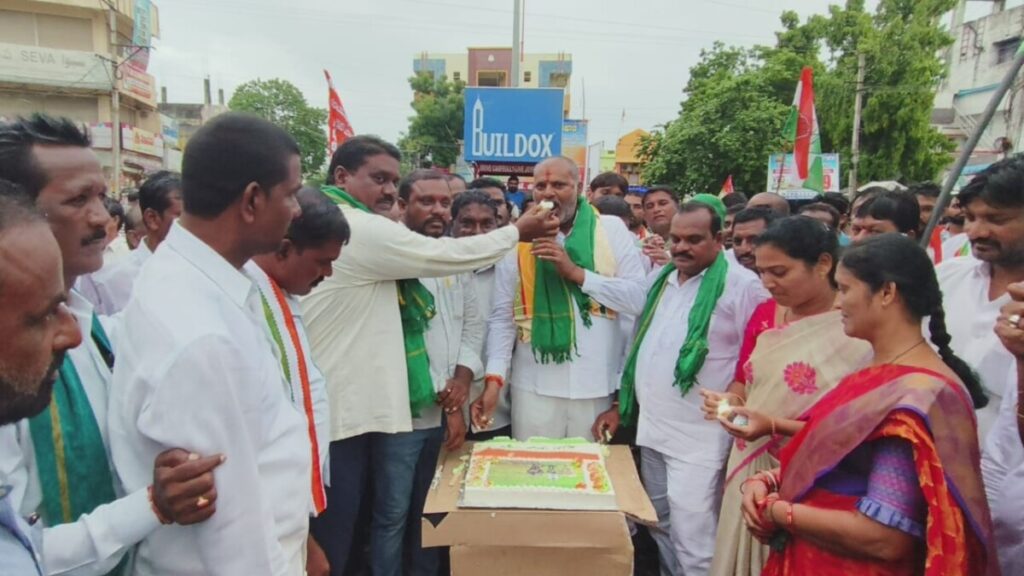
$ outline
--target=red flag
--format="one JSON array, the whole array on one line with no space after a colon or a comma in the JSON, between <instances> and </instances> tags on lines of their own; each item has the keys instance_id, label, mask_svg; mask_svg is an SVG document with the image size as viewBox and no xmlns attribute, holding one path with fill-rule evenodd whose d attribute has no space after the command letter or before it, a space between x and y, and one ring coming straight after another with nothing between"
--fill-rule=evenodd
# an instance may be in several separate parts
<instances>
[{"instance_id":1,"label":"red flag","mask_svg":"<svg viewBox=\"0 0 1024 576\"><path fill-rule=\"evenodd\" d=\"M943 259L942 246L943 242L942 237L942 228L936 225L929 241L929 246L932 250L933 263L937 264L941 263Z\"/></svg>"},{"instance_id":2,"label":"red flag","mask_svg":"<svg viewBox=\"0 0 1024 576\"><path fill-rule=\"evenodd\" d=\"M718 198L722 198L729 194L734 193L733 177L729 175L723 185Z\"/></svg>"},{"instance_id":3,"label":"red flag","mask_svg":"<svg viewBox=\"0 0 1024 576\"><path fill-rule=\"evenodd\" d=\"M329 108L328 129L329 143L328 150L329 154L333 154L335 150L349 138L354 136L354 132L348 120L347 115L339 95L335 89L330 75L327 70L324 70L329 89Z\"/></svg>"}]
</instances>

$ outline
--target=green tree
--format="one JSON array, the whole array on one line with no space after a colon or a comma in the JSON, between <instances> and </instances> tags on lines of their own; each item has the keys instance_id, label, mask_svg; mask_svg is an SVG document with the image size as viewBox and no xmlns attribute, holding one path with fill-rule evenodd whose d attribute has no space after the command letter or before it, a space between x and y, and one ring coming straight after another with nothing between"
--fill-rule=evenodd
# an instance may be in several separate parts
<instances>
[{"instance_id":1,"label":"green tree","mask_svg":"<svg viewBox=\"0 0 1024 576\"><path fill-rule=\"evenodd\" d=\"M463 90L465 85L460 81L451 82L445 76L435 80L429 76L421 74L410 78L409 83L414 92L414 98L411 104L415 114L409 118L409 127L407 133L400 139L398 144L410 167L417 167L431 163L436 166L449 167L455 164L458 157L463 132L464 102Z\"/></svg>"},{"instance_id":2,"label":"green tree","mask_svg":"<svg viewBox=\"0 0 1024 576\"><path fill-rule=\"evenodd\" d=\"M866 88L861 129L860 181L887 179L928 180L948 163L953 144L929 125L935 90L946 69L939 55L953 41L939 26L940 16L952 8L957 0L880 0L874 14L866 12L864 0L848 0L844 6L832 6L828 15L811 16L804 24L794 12L783 12L775 46L744 49L715 44L692 69L679 116L641 145L648 159L644 174L646 181L670 184L683 193L715 191L730 173L738 189L753 193L765 189L767 156L785 148L781 132L802 66L813 66L815 73L816 106L824 151L840 152L844 175L849 168L858 52L866 54Z\"/></svg>"},{"instance_id":3,"label":"green tree","mask_svg":"<svg viewBox=\"0 0 1024 576\"><path fill-rule=\"evenodd\" d=\"M303 174L308 179L322 178L322 172L326 159L327 138L326 133L327 110L310 106L299 89L288 81L280 79L263 80L257 79L240 85L230 99L229 106L232 110L251 112L270 121L288 131L296 140L300 148Z\"/></svg>"}]
</instances>

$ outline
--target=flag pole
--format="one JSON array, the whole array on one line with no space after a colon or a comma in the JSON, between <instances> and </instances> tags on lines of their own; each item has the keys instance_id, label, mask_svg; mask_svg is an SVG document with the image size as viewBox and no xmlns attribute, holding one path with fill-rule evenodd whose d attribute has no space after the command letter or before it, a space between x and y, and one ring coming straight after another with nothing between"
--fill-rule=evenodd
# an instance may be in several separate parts
<instances>
[{"instance_id":1,"label":"flag pole","mask_svg":"<svg viewBox=\"0 0 1024 576\"><path fill-rule=\"evenodd\" d=\"M922 247L927 247L932 234L950 202L953 188L961 175L974 150L995 114L1000 103L1013 84L1018 73L1024 64L1024 44L1018 50L1012 65L994 93L969 139L964 145L959 157L945 180L935 207L927 226L919 241Z\"/></svg>"},{"instance_id":2,"label":"flag pole","mask_svg":"<svg viewBox=\"0 0 1024 576\"><path fill-rule=\"evenodd\" d=\"M776 181L775 194L780 194L783 179L785 163L786 154L787 153L783 152L779 154L778 175Z\"/></svg>"}]
</instances>

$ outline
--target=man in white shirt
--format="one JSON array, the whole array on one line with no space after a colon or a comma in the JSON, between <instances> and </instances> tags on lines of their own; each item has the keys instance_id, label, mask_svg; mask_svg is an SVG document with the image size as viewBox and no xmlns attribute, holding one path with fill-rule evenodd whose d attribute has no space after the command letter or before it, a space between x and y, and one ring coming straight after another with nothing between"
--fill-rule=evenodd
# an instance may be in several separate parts
<instances>
[{"instance_id":1,"label":"man in white shirt","mask_svg":"<svg viewBox=\"0 0 1024 576\"><path fill-rule=\"evenodd\" d=\"M758 278L749 270L729 263L722 252L722 223L726 209L716 197L701 195L681 207L671 224L672 255L675 266L649 278L652 291L661 295L644 309L636 339L625 369L619 399L626 424L638 416L637 443L642 449L642 473L646 489L658 513L660 531L655 532L663 574L707 574L713 556L724 469L731 439L717 422L704 420L698 387L722 393L732 381L746 325L755 308L769 297ZM619 425L620 406L616 406L599 418L594 429L606 428L613 434ZM686 354L700 354L691 345L706 340L707 356L702 362L685 361Z\"/></svg>"},{"instance_id":2,"label":"man in white shirt","mask_svg":"<svg viewBox=\"0 0 1024 576\"><path fill-rule=\"evenodd\" d=\"M505 200L498 200L486 193L470 191L457 197L452 203L452 235L457 238L486 234L501 226L500 206ZM503 387L487 430L479 430L472 426L467 434L467 439L478 441L492 439L499 436L511 436L511 408L508 387ZM484 319L490 314L494 288L495 266L488 266L473 272L473 283L480 312ZM472 384L469 398L475 399L480 397L484 389L484 374L477 375ZM486 344L486 327L484 337L478 350L482 363L486 364L485 350ZM472 422L469 404L462 409L465 422Z\"/></svg>"},{"instance_id":3,"label":"man in white shirt","mask_svg":"<svg viewBox=\"0 0 1024 576\"><path fill-rule=\"evenodd\" d=\"M74 318L67 307L59 247L45 220L36 211L21 189L9 182L0 179L0 266L5 272L0 288L0 329L5 335L5 344L0 350L0 426L11 425L22 419L35 416L47 408L66 351L79 345L82 337ZM39 529L32 529L13 504L15 490L24 492L24 486L13 486L13 481L24 482L24 477L8 478L6 473L0 469L0 574L44 576Z\"/></svg>"},{"instance_id":4,"label":"man in white shirt","mask_svg":"<svg viewBox=\"0 0 1024 576\"><path fill-rule=\"evenodd\" d=\"M973 257L945 260L935 268L945 304L946 326L952 340L952 350L978 372L989 399L988 405L977 411L979 436L982 446L995 420L1007 388L1016 382L1016 365L1013 357L1000 343L993 330L1001 307L1010 301L1006 286L1024 280L1024 182L1024 158L1017 156L992 164L960 191L959 199L965 214L965 230L972 245Z\"/></svg>"},{"instance_id":5,"label":"man in white shirt","mask_svg":"<svg viewBox=\"0 0 1024 576\"><path fill-rule=\"evenodd\" d=\"M644 302L643 269L635 238L618 216L602 216L582 197L577 166L569 158L553 157L538 164L534 170L534 198L538 203L549 202L560 223L559 236L522 244L497 265L494 298L488 327L486 389L473 413L481 419L473 424L486 425L511 370L515 377L512 381L512 431L517 440L537 436L560 438L589 435L595 418L610 407L627 344L619 323L619 314L637 315Z\"/></svg>"},{"instance_id":6,"label":"man in white shirt","mask_svg":"<svg viewBox=\"0 0 1024 576\"><path fill-rule=\"evenodd\" d=\"M449 451L457 450L464 442L467 430L462 408L474 377L483 374L480 352L485 332L484 320L478 305L472 272L437 278L424 278L420 281L432 297L436 314L430 319L425 335L425 345L433 389L437 396L437 402L421 410L419 416L413 419L413 432L388 435L387 446L391 450L375 463L373 473L378 491L374 500L387 499L388 506L375 506L372 537L378 541L390 541L395 548L397 561L403 555L409 560L401 573L417 576L436 576L439 565L439 548L422 548L421 519L424 505L435 471L442 440ZM399 202L402 206L404 223L412 231L434 238L440 238L448 233L451 225L452 192L442 173L418 169L404 179L399 188Z\"/></svg>"},{"instance_id":7,"label":"man in white shirt","mask_svg":"<svg viewBox=\"0 0 1024 576\"><path fill-rule=\"evenodd\" d=\"M311 469L311 516L316 517L326 508L325 486L329 445L329 407L325 379L312 358L298 297L306 295L325 278L333 273L332 264L350 238L350 228L339 208L318 189L304 188L296 195L302 214L293 220L283 241L277 250L254 257L245 267L245 271L254 281L259 291L264 320L274 345L274 350L289 385L289 399L305 415L313 465ZM308 538L306 572L311 576L327 576L330 572L330 567L322 548L314 538Z\"/></svg>"},{"instance_id":8,"label":"man in white shirt","mask_svg":"<svg viewBox=\"0 0 1024 576\"><path fill-rule=\"evenodd\" d=\"M518 241L554 234L558 223L535 212L526 214L515 224L475 238L432 238L416 233L382 215L388 214L396 203L401 153L393 145L373 136L357 136L346 141L333 154L326 193L339 204L352 229L352 240L334 266L335 272L302 301L313 356L327 378L331 412L330 484L327 510L311 524L318 541L332 543L325 551L334 570L341 572L349 563L360 505L363 501L371 459L388 441L387 436L413 430L410 382L420 384L424 374L415 353L407 354L406 342L422 343L419 319L424 315L418 302L398 299L409 279L448 276L489 266L513 249ZM371 542L371 560L374 576L391 576L400 564L387 555L393 552L382 542ZM403 307L408 320L403 324Z\"/></svg>"},{"instance_id":9,"label":"man in white shirt","mask_svg":"<svg viewBox=\"0 0 1024 576\"><path fill-rule=\"evenodd\" d=\"M138 576L175 575L302 576L309 513L312 460L306 418L290 401L281 366L273 353L257 288L241 268L255 255L277 249L299 208L294 196L301 187L299 148L284 130L254 116L229 112L204 125L190 140L183 160L182 189L185 211L137 279L134 296L122 314L121 348L110 391L110 430L112 453L118 474L130 491L149 483L148 461L167 446L180 446L195 453L224 453L225 461L218 469L218 511L208 522L189 527L159 527L139 545L132 571ZM207 495L196 495L194 506L207 506Z\"/></svg>"},{"instance_id":10,"label":"man in white shirt","mask_svg":"<svg viewBox=\"0 0 1024 576\"><path fill-rule=\"evenodd\" d=\"M167 171L160 171L150 176L139 189L139 206L142 211L146 234L139 246L124 259L110 266L106 266L91 276L98 297L97 312L104 315L112 315L121 311L127 304L131 296L134 283L143 265L150 257L169 232L171 225L182 213L181 185L180 175Z\"/></svg>"},{"instance_id":11,"label":"man in white shirt","mask_svg":"<svg viewBox=\"0 0 1024 576\"><path fill-rule=\"evenodd\" d=\"M1007 388L1001 407L982 454L982 468L988 502L992 513L997 552L1003 574L1024 574L1024 409L1018 399L1024 396L1024 379L1020 378L1024 354L1024 324L1020 321L1024 312L1024 284L1012 284L1007 287L1012 301L1003 306L995 327L1002 344L1015 358L1018 379Z\"/></svg>"},{"instance_id":12,"label":"man in white shirt","mask_svg":"<svg viewBox=\"0 0 1024 576\"><path fill-rule=\"evenodd\" d=\"M107 414L111 371L116 351L107 336L108 325L102 324L89 303L72 289L66 302L83 336L81 344L69 350L60 366L50 405L45 413L0 429L0 473L17 480L12 502L24 517L38 513L42 519L44 563L49 574L104 575L128 560L127 553L163 522L198 523L213 514L213 469L220 462L217 456L185 462L189 454L174 451L152 456L144 465L146 482L130 487L121 482L110 458ZM107 189L100 162L90 147L89 137L70 119L36 115L0 125L0 174L20 185L47 219L60 248L65 286L73 286L76 279L101 267L109 215L102 201ZM191 490L208 493L208 505L197 510Z\"/></svg>"}]
</instances>

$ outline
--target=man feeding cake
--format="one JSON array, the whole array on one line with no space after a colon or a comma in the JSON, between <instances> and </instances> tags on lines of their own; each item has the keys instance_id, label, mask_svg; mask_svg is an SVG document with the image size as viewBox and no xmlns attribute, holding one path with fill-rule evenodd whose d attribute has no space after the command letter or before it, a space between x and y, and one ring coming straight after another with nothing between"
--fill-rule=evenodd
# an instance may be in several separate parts
<instances>
[{"instance_id":1,"label":"man feeding cake","mask_svg":"<svg viewBox=\"0 0 1024 576\"><path fill-rule=\"evenodd\" d=\"M489 323L486 388L471 410L475 426L485 429L501 388L512 373L512 434L521 441L535 436L558 438L590 436L594 418L611 407L625 351L625 333L620 327L620 312L634 316L640 312L644 303L643 266L632 235L619 217L600 216L581 194L578 166L566 157L552 157L535 166L533 195L539 204L559 217L560 230L556 237L535 240L532 244L523 243L496 266L494 301Z\"/></svg>"},{"instance_id":2,"label":"man feeding cake","mask_svg":"<svg viewBox=\"0 0 1024 576\"><path fill-rule=\"evenodd\" d=\"M658 515L660 531L655 532L663 574L707 574L712 560L724 469L731 439L716 422L703 420L701 387L723 392L732 380L746 325L756 306L769 297L758 278L744 267L729 263L722 250L722 225L726 210L718 198L704 194L683 205L670 223L672 262L650 278L651 284L632 348L625 365L620 393L621 410L610 410L599 418L594 428L614 431L621 422L628 425L638 420L637 443L642 448L642 471L645 487ZM733 408L726 404L716 406L722 417L731 417Z\"/></svg>"}]
</instances>

